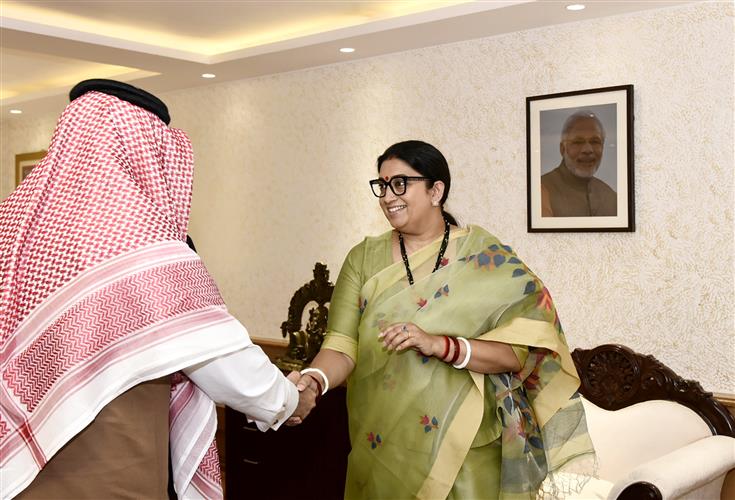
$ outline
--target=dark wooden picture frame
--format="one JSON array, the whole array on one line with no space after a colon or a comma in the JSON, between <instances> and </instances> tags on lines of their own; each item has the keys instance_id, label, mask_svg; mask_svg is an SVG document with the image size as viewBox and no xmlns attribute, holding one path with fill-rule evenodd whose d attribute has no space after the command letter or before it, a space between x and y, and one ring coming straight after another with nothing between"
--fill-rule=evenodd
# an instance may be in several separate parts
<instances>
[{"instance_id":1,"label":"dark wooden picture frame","mask_svg":"<svg viewBox=\"0 0 735 500\"><path fill-rule=\"evenodd\" d=\"M47 152L46 150L39 151L28 153L24 153L15 155L16 181L16 187L20 184L36 165L41 160L44 158Z\"/></svg>"},{"instance_id":2,"label":"dark wooden picture frame","mask_svg":"<svg viewBox=\"0 0 735 500\"><path fill-rule=\"evenodd\" d=\"M634 202L633 84L526 97L527 167L527 210L528 232L582 232L635 231Z\"/></svg>"}]
</instances>

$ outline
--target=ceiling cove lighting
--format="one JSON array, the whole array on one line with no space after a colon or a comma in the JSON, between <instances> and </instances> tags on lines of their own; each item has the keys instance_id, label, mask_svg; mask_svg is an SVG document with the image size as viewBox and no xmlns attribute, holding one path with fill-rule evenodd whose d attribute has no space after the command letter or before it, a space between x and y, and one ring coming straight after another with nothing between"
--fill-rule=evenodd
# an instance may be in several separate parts
<instances>
[{"instance_id":1,"label":"ceiling cove lighting","mask_svg":"<svg viewBox=\"0 0 735 500\"><path fill-rule=\"evenodd\" d=\"M351 47L344 47L339 49L339 51L342 53L351 53L355 52L355 49Z\"/></svg>"},{"instance_id":2,"label":"ceiling cove lighting","mask_svg":"<svg viewBox=\"0 0 735 500\"><path fill-rule=\"evenodd\" d=\"M571 4L566 6L566 9L570 11L580 11L585 9L587 7L583 4Z\"/></svg>"},{"instance_id":3,"label":"ceiling cove lighting","mask_svg":"<svg viewBox=\"0 0 735 500\"><path fill-rule=\"evenodd\" d=\"M22 114L22 110L18 109L12 109L8 111L12 114Z\"/></svg>"},{"instance_id":4,"label":"ceiling cove lighting","mask_svg":"<svg viewBox=\"0 0 735 500\"><path fill-rule=\"evenodd\" d=\"M212 79L216 77L216 75L211 73L205 73L201 74L201 77L207 79Z\"/></svg>"}]
</instances>

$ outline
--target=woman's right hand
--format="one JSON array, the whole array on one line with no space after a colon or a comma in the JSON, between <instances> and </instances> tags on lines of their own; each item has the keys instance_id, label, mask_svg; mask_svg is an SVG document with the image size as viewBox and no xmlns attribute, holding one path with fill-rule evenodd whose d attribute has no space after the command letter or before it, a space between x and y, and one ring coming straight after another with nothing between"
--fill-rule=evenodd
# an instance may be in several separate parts
<instances>
[{"instance_id":1,"label":"woman's right hand","mask_svg":"<svg viewBox=\"0 0 735 500\"><path fill-rule=\"evenodd\" d=\"M329 380L329 387L334 388L339 387L347 378L353 370L355 366L354 362L347 354L329 349L322 349L312 361L309 367L319 368ZM310 397L313 393L314 403L321 392L318 387L317 381L322 384L322 388L330 390L327 385L327 381L322 380L318 372L308 372L303 374L293 371L288 377L297 387L299 393L305 397ZM287 420L286 425L294 426L300 424L309 413L314 405L312 404L302 417L295 411L293 416Z\"/></svg>"},{"instance_id":2,"label":"woman's right hand","mask_svg":"<svg viewBox=\"0 0 735 500\"><path fill-rule=\"evenodd\" d=\"M299 372L293 371L286 377L295 384L299 393L299 402L296 409L292 415L286 422L286 426L295 426L301 424L316 404L316 398L320 395L316 381L309 373L301 375Z\"/></svg>"}]
</instances>

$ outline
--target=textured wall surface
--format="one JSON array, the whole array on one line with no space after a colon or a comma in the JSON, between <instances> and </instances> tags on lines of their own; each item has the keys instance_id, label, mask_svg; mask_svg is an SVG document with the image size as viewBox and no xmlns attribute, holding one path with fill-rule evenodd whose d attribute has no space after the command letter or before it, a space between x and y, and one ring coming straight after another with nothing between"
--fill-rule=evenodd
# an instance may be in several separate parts
<instances>
[{"instance_id":1,"label":"textured wall surface","mask_svg":"<svg viewBox=\"0 0 735 500\"><path fill-rule=\"evenodd\" d=\"M191 232L208 267L214 275L232 312L246 324L252 336L278 338L292 292L309 279L314 262L326 262L335 280L346 252L364 236L389 229L366 182L375 176L374 159L392 142L417 137L437 145L447 155L454 178L448 207L462 222L482 225L508 243L545 282L553 295L572 347L618 342L645 353L652 353L683 376L700 380L707 390L735 393L735 341L733 231L733 7L728 3L703 3L534 30L162 95L172 111L173 125L185 129L195 145L196 169ZM635 86L635 195L637 231L633 233L531 234L526 232L525 96L631 83ZM2 126L2 195L10 190L12 154L45 147L56 116L22 127Z\"/></svg>"},{"instance_id":2,"label":"textured wall surface","mask_svg":"<svg viewBox=\"0 0 735 500\"><path fill-rule=\"evenodd\" d=\"M58 118L63 108L61 108L56 112L32 119L22 118L11 116L0 121L0 195L3 199L14 189L16 180L15 165L15 155L19 154L47 150Z\"/></svg>"}]
</instances>

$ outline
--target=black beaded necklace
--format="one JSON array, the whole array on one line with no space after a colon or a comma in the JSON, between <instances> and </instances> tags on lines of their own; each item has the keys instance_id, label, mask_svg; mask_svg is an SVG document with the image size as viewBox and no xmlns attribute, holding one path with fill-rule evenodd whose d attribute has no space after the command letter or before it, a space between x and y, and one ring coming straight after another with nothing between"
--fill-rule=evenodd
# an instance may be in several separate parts
<instances>
[{"instance_id":1,"label":"black beaded necklace","mask_svg":"<svg viewBox=\"0 0 735 500\"><path fill-rule=\"evenodd\" d=\"M436 271L440 267L443 257L448 245L450 230L450 224L444 216L444 232L442 241L434 268L431 273ZM399 230L398 236L402 258L406 271L408 281L410 285L414 284L413 276L410 268L408 259L402 234Z\"/></svg>"}]
</instances>

